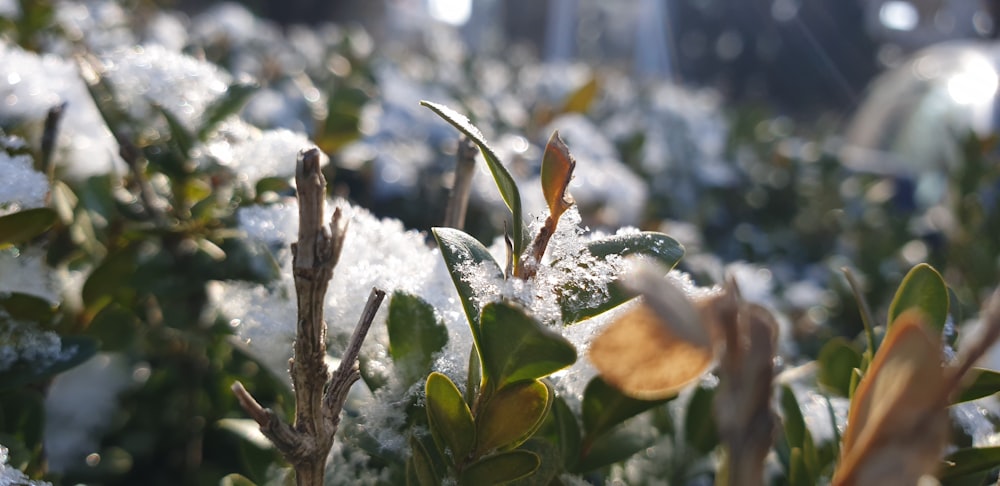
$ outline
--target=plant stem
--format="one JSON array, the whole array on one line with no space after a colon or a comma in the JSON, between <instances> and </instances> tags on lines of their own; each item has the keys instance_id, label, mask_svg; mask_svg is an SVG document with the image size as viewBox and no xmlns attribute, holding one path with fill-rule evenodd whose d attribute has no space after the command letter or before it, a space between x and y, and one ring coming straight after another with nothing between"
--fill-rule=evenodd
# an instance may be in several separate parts
<instances>
[{"instance_id":1,"label":"plant stem","mask_svg":"<svg viewBox=\"0 0 1000 486\"><path fill-rule=\"evenodd\" d=\"M471 189L471 185L475 167L475 157L478 149L469 137L463 136L459 141L456 155L457 161L453 186L445 215L444 226L463 230Z\"/></svg>"},{"instance_id":2,"label":"plant stem","mask_svg":"<svg viewBox=\"0 0 1000 486\"><path fill-rule=\"evenodd\" d=\"M53 153L56 145L58 134L58 128L63 115L67 106L67 102L63 102L50 108L45 119L43 133L41 143L41 168L43 173L45 173L50 183L54 180L54 173L55 169L52 160Z\"/></svg>"},{"instance_id":3,"label":"plant stem","mask_svg":"<svg viewBox=\"0 0 1000 486\"><path fill-rule=\"evenodd\" d=\"M298 241L292 244L294 277L297 296L298 313L297 332L290 368L296 402L294 426L283 423L272 410L263 408L238 381L232 385L232 389L240 405L259 425L262 431L296 470L296 481L299 486L322 486L326 461L339 425L341 409L351 386L360 378L357 361L358 354L376 313L385 295L384 291L373 289L339 366L332 376L324 360L326 353L325 335L326 327L323 317L325 295L342 247L347 224L340 210L335 210L328 224L323 220L326 182L320 171L319 150L311 149L300 154L296 171L296 179L299 201L299 228Z\"/></svg>"}]
</instances>

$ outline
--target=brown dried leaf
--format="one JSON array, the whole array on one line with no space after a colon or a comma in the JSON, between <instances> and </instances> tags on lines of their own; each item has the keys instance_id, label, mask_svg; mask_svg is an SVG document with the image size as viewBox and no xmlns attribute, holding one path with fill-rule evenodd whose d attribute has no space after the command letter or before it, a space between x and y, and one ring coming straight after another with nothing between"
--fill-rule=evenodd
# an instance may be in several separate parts
<instances>
[{"instance_id":1,"label":"brown dried leaf","mask_svg":"<svg viewBox=\"0 0 1000 486\"><path fill-rule=\"evenodd\" d=\"M670 397L700 377L707 371L713 360L713 350L709 338L697 343L683 338L674 331L675 325L666 321L646 303L641 303L611 324L592 342L588 357L606 381L631 397L648 400ZM699 325L685 322L684 326Z\"/></svg>"},{"instance_id":2,"label":"brown dried leaf","mask_svg":"<svg viewBox=\"0 0 1000 486\"><path fill-rule=\"evenodd\" d=\"M940 359L942 346L940 338L928 331L923 315L917 309L901 314L889 330L870 367L855 392L848 415L848 425L843 437L840 462L834 476L833 485L877 484L916 484L920 477L935 472L938 459L947 439L947 415L945 411L948 389Z\"/></svg>"}]
</instances>

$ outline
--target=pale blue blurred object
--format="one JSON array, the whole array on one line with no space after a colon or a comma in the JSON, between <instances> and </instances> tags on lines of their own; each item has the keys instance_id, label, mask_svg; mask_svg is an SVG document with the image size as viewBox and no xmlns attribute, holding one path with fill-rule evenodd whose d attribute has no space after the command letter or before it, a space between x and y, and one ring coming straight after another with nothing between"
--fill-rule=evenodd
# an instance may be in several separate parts
<instances>
[{"instance_id":1,"label":"pale blue blurred object","mask_svg":"<svg viewBox=\"0 0 1000 486\"><path fill-rule=\"evenodd\" d=\"M886 72L877 79L847 127L842 157L845 164L856 170L906 177L917 177L931 174L940 176L956 169L961 162L960 143L972 131L983 137L995 132L999 116L997 112L998 64L1000 60L1000 44L974 41L956 41L935 45L919 51L899 66Z\"/></svg>"}]
</instances>

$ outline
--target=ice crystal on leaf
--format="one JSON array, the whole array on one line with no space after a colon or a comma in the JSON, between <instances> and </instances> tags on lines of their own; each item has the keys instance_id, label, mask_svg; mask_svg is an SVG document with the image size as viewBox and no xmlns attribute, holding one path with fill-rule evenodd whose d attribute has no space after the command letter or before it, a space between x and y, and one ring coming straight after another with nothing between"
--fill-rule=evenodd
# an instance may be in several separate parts
<instances>
[{"instance_id":1,"label":"ice crystal on leaf","mask_svg":"<svg viewBox=\"0 0 1000 486\"><path fill-rule=\"evenodd\" d=\"M40 481L29 480L27 476L21 471L8 463L9 459L9 453L7 448L0 444L0 486L51 486L51 483Z\"/></svg>"},{"instance_id":2,"label":"ice crystal on leaf","mask_svg":"<svg viewBox=\"0 0 1000 486\"><path fill-rule=\"evenodd\" d=\"M23 363L40 369L45 368L57 362L66 360L70 357L63 349L62 343L58 335L51 331L45 331L38 329L35 325L14 320L4 312L0 311L0 371L8 370L17 363Z\"/></svg>"}]
</instances>

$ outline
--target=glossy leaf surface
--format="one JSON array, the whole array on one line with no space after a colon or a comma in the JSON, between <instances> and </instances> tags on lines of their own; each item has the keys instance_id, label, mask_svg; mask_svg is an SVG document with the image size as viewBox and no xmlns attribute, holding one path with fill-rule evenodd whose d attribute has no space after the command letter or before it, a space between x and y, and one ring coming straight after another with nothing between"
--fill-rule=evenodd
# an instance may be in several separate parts
<instances>
[{"instance_id":1,"label":"glossy leaf surface","mask_svg":"<svg viewBox=\"0 0 1000 486\"><path fill-rule=\"evenodd\" d=\"M443 105L427 101L421 101L420 103L434 112L472 140L480 149L497 186L502 198L512 214L512 223L511 227L514 255L514 266L516 267L520 256L524 250L525 243L520 195L514 179L488 144L479 129L472 125L468 118Z\"/></svg>"},{"instance_id":2,"label":"glossy leaf surface","mask_svg":"<svg viewBox=\"0 0 1000 486\"><path fill-rule=\"evenodd\" d=\"M572 344L559 334L549 329L528 314L519 306L506 302L496 302L485 305L481 315L483 374L486 380L494 384L494 389L499 389L510 383L541 378L573 364L577 359L576 351Z\"/></svg>"},{"instance_id":3,"label":"glossy leaf surface","mask_svg":"<svg viewBox=\"0 0 1000 486\"><path fill-rule=\"evenodd\" d=\"M439 445L450 450L453 458L464 458L471 452L476 440L475 427L471 413L458 389L448 377L440 373L434 372L429 375L426 384L426 409L431 430Z\"/></svg>"}]
</instances>

